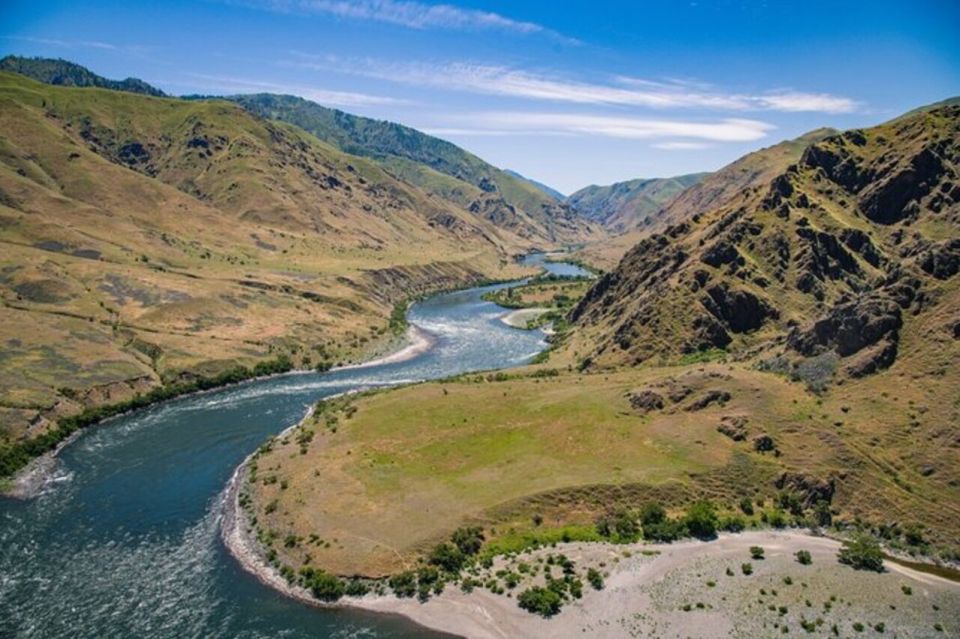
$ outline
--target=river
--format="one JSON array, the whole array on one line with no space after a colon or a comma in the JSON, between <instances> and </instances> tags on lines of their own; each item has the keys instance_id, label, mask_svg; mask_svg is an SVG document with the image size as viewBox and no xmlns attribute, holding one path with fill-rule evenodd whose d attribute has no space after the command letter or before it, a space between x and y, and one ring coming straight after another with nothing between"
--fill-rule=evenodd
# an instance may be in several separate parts
<instances>
[{"instance_id":1,"label":"river","mask_svg":"<svg viewBox=\"0 0 960 639\"><path fill-rule=\"evenodd\" d=\"M61 452L55 474L38 498L26 501L0 499L0 637L180 638L191 637L439 637L404 620L352 610L321 610L288 600L243 571L224 548L219 535L223 492L236 466L264 440L297 422L311 404L322 398L346 391L444 377L469 371L524 365L546 346L543 332L512 329L497 319L507 311L481 299L482 294L506 285L494 285L439 295L413 305L408 320L434 337L434 346L413 360L320 373L295 373L174 400L90 428ZM587 274L572 263L545 263L542 255L531 255L525 261L561 275Z\"/></svg>"}]
</instances>

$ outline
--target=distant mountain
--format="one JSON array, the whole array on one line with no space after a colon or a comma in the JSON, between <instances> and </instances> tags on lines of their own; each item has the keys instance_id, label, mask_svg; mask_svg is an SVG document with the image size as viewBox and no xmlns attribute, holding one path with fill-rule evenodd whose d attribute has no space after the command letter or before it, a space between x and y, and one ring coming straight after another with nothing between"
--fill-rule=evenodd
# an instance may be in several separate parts
<instances>
[{"instance_id":1,"label":"distant mountain","mask_svg":"<svg viewBox=\"0 0 960 639\"><path fill-rule=\"evenodd\" d=\"M128 78L124 80L110 80L96 74L82 66L62 59L32 58L9 55L0 60L0 71L7 71L17 73L47 84L78 87L96 87L161 97L166 95L162 91L137 78Z\"/></svg>"},{"instance_id":2,"label":"distant mountain","mask_svg":"<svg viewBox=\"0 0 960 639\"><path fill-rule=\"evenodd\" d=\"M566 200L566 196L549 186L540 182L524 176L517 172L509 169L505 169L504 172L514 177L525 181L533 185L547 195L561 202Z\"/></svg>"},{"instance_id":3,"label":"distant mountain","mask_svg":"<svg viewBox=\"0 0 960 639\"><path fill-rule=\"evenodd\" d=\"M579 213L587 218L599 223L612 232L620 233L639 226L685 190L704 179L709 173L698 173L668 178L638 179L617 183L607 186L589 186L574 193L566 200Z\"/></svg>"},{"instance_id":4,"label":"distant mountain","mask_svg":"<svg viewBox=\"0 0 960 639\"><path fill-rule=\"evenodd\" d=\"M569 207L527 181L495 167L451 143L399 124L362 117L329 108L295 96L269 94L234 95L228 98L260 116L290 123L303 129L345 152L373 158L393 174L431 193L465 207L502 227L510 229L523 236L550 242L576 242L588 239L596 232Z\"/></svg>"}]
</instances>

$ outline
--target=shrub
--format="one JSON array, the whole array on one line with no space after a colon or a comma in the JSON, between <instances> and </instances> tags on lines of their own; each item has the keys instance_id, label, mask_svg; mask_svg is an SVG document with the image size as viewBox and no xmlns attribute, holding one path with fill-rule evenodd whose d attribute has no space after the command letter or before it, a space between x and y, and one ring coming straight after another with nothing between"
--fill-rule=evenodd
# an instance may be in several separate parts
<instances>
[{"instance_id":1,"label":"shrub","mask_svg":"<svg viewBox=\"0 0 960 639\"><path fill-rule=\"evenodd\" d=\"M587 579L593 588L597 590L602 590L604 587L604 580L602 574L594 568L589 568L587 572Z\"/></svg>"},{"instance_id":2,"label":"shrub","mask_svg":"<svg viewBox=\"0 0 960 639\"><path fill-rule=\"evenodd\" d=\"M464 555L471 556L477 554L481 548L485 539L482 528L478 527L462 527L455 531L452 537L452 541Z\"/></svg>"},{"instance_id":3,"label":"shrub","mask_svg":"<svg viewBox=\"0 0 960 639\"><path fill-rule=\"evenodd\" d=\"M740 500L740 508L745 515L752 516L754 513L754 508L753 503L750 497L746 496Z\"/></svg>"},{"instance_id":4,"label":"shrub","mask_svg":"<svg viewBox=\"0 0 960 639\"><path fill-rule=\"evenodd\" d=\"M640 518L641 524L645 527L651 525L659 524L665 521L667 517L665 509L658 503L649 503L644 505L641 511Z\"/></svg>"},{"instance_id":5,"label":"shrub","mask_svg":"<svg viewBox=\"0 0 960 639\"><path fill-rule=\"evenodd\" d=\"M718 520L717 515L713 506L709 501L703 500L695 503L688 508L684 521L687 531L694 536L702 539L713 538L716 534Z\"/></svg>"},{"instance_id":6,"label":"shrub","mask_svg":"<svg viewBox=\"0 0 960 639\"><path fill-rule=\"evenodd\" d=\"M808 565L812 564L812 557L810 552L806 550L800 550L795 553L795 555L797 562L803 565Z\"/></svg>"},{"instance_id":7,"label":"shrub","mask_svg":"<svg viewBox=\"0 0 960 639\"><path fill-rule=\"evenodd\" d=\"M517 598L519 607L529 612L540 615L543 617L550 617L558 613L561 609L563 601L562 596L557 593L555 589L535 586L521 592Z\"/></svg>"},{"instance_id":8,"label":"shrub","mask_svg":"<svg viewBox=\"0 0 960 639\"><path fill-rule=\"evenodd\" d=\"M909 596L913 594L912 591L912 587L907 585L903 585L902 584L901 589L904 594L905 595Z\"/></svg>"},{"instance_id":9,"label":"shrub","mask_svg":"<svg viewBox=\"0 0 960 639\"><path fill-rule=\"evenodd\" d=\"M412 571L407 571L393 576L389 580L389 586L397 597L404 598L412 597L417 593L416 580L416 576Z\"/></svg>"},{"instance_id":10,"label":"shrub","mask_svg":"<svg viewBox=\"0 0 960 639\"><path fill-rule=\"evenodd\" d=\"M369 593L370 590L368 585L359 579L354 578L347 582L344 588L344 594L353 597L362 597Z\"/></svg>"},{"instance_id":11,"label":"shrub","mask_svg":"<svg viewBox=\"0 0 960 639\"><path fill-rule=\"evenodd\" d=\"M644 527L643 532L645 537L649 540L664 543L669 543L677 540L687 535L687 529L683 522L668 519L658 524L654 524Z\"/></svg>"},{"instance_id":12,"label":"shrub","mask_svg":"<svg viewBox=\"0 0 960 639\"><path fill-rule=\"evenodd\" d=\"M757 546L751 546L749 550L751 555L752 559L756 560L760 560L764 559L765 552L763 547Z\"/></svg>"},{"instance_id":13,"label":"shrub","mask_svg":"<svg viewBox=\"0 0 960 639\"><path fill-rule=\"evenodd\" d=\"M438 545L432 550L428 559L429 563L438 567L449 573L458 573L462 568L465 562L466 558L464 554L459 547L449 543L443 543Z\"/></svg>"},{"instance_id":14,"label":"shrub","mask_svg":"<svg viewBox=\"0 0 960 639\"><path fill-rule=\"evenodd\" d=\"M854 622L852 626L853 626L853 629L857 632L863 632L865 628L864 624L860 622Z\"/></svg>"},{"instance_id":15,"label":"shrub","mask_svg":"<svg viewBox=\"0 0 960 639\"><path fill-rule=\"evenodd\" d=\"M722 530L735 533L741 532L745 529L746 525L744 518L738 515L731 515L733 516L728 516L721 519L719 526Z\"/></svg>"},{"instance_id":16,"label":"shrub","mask_svg":"<svg viewBox=\"0 0 960 639\"><path fill-rule=\"evenodd\" d=\"M322 570L308 568L304 568L300 570L303 578L303 585L310 590L314 597L322 601L331 602L337 601L344 595L345 587L342 581L336 577Z\"/></svg>"},{"instance_id":17,"label":"shrub","mask_svg":"<svg viewBox=\"0 0 960 639\"><path fill-rule=\"evenodd\" d=\"M751 563L743 563L741 566L742 574L750 576L753 572L753 567Z\"/></svg>"},{"instance_id":18,"label":"shrub","mask_svg":"<svg viewBox=\"0 0 960 639\"><path fill-rule=\"evenodd\" d=\"M883 572L883 556L881 548L878 542L867 534L860 534L850 540L846 540L838 554L838 559L841 563L849 565L856 569L871 570L879 572Z\"/></svg>"}]
</instances>

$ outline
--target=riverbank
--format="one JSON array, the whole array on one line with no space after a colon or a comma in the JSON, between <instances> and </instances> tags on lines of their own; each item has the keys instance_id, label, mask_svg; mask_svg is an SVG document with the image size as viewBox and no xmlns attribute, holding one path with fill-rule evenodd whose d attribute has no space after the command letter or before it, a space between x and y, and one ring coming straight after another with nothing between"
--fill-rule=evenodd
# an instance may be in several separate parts
<instances>
[{"instance_id":1,"label":"riverbank","mask_svg":"<svg viewBox=\"0 0 960 639\"><path fill-rule=\"evenodd\" d=\"M503 323L514 328L526 329L529 322L536 319L542 315L552 310L550 309L537 307L535 308L526 308L514 310L506 314L500 318Z\"/></svg>"},{"instance_id":2,"label":"riverbank","mask_svg":"<svg viewBox=\"0 0 960 639\"><path fill-rule=\"evenodd\" d=\"M303 375L317 372L309 369L294 369L281 372L255 376L182 393L176 393L127 409L75 430L65 438L56 443L54 447L33 458L0 485L0 496L16 499L31 499L37 497L55 476L57 467L57 457L62 450L76 439L88 427L105 424L129 414L133 411L155 406L170 401L221 391L236 386L288 375ZM426 352L435 343L431 335L411 324L405 334L402 346L392 352L358 364L333 367L332 371L353 369L406 361ZM384 347L384 350L396 345L389 344Z\"/></svg>"},{"instance_id":3,"label":"riverbank","mask_svg":"<svg viewBox=\"0 0 960 639\"><path fill-rule=\"evenodd\" d=\"M667 545L637 544L567 543L521 555L526 565L549 565L551 556L562 554L580 568L590 566L603 573L605 583L601 591L585 586L582 598L567 605L554 617L546 619L520 609L512 592L503 596L479 588L467 594L454 584L425 602L391 595L341 599L337 604L321 604L304 588L288 583L266 560L238 499L246 467L246 461L236 472L225 495L222 535L225 545L246 571L282 594L315 607L347 607L402 616L429 629L474 639L505 639L511 637L643 637L690 636L706 639L771 636L782 626L800 629L805 623L834 625L846 632L859 627L909 631L911 637L956 636L951 622L960 617L960 584L887 561L884 573L857 571L836 562L840 541L793 531L756 531L722 535L714 541L685 541ZM489 571L510 570L512 560L499 556ZM813 558L810 565L799 564L794 555L804 549ZM752 559L751 552L755 545L764 549L764 559Z\"/></svg>"}]
</instances>

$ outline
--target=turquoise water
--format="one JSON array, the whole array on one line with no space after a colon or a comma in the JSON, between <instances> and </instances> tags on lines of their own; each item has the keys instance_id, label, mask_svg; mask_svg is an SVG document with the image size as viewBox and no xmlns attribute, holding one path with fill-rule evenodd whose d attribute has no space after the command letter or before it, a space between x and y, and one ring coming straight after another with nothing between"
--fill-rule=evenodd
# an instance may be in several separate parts
<instances>
[{"instance_id":1,"label":"turquoise water","mask_svg":"<svg viewBox=\"0 0 960 639\"><path fill-rule=\"evenodd\" d=\"M413 306L408 319L435 337L433 349L405 362L329 372L292 374L164 403L87 430L60 455L57 471L39 498L29 501L0 500L0 637L249 637L439 637L399 618L345 610L320 610L285 599L241 570L223 546L218 534L223 492L236 466L268 437L297 422L311 404L324 397L351 390L412 382L470 371L514 366L526 363L546 346L542 332L511 329L498 320L505 310L480 299L482 294L500 286L489 286L436 296ZM526 261L562 275L586 274L570 264L543 264L542 256L532 255Z\"/></svg>"}]
</instances>

